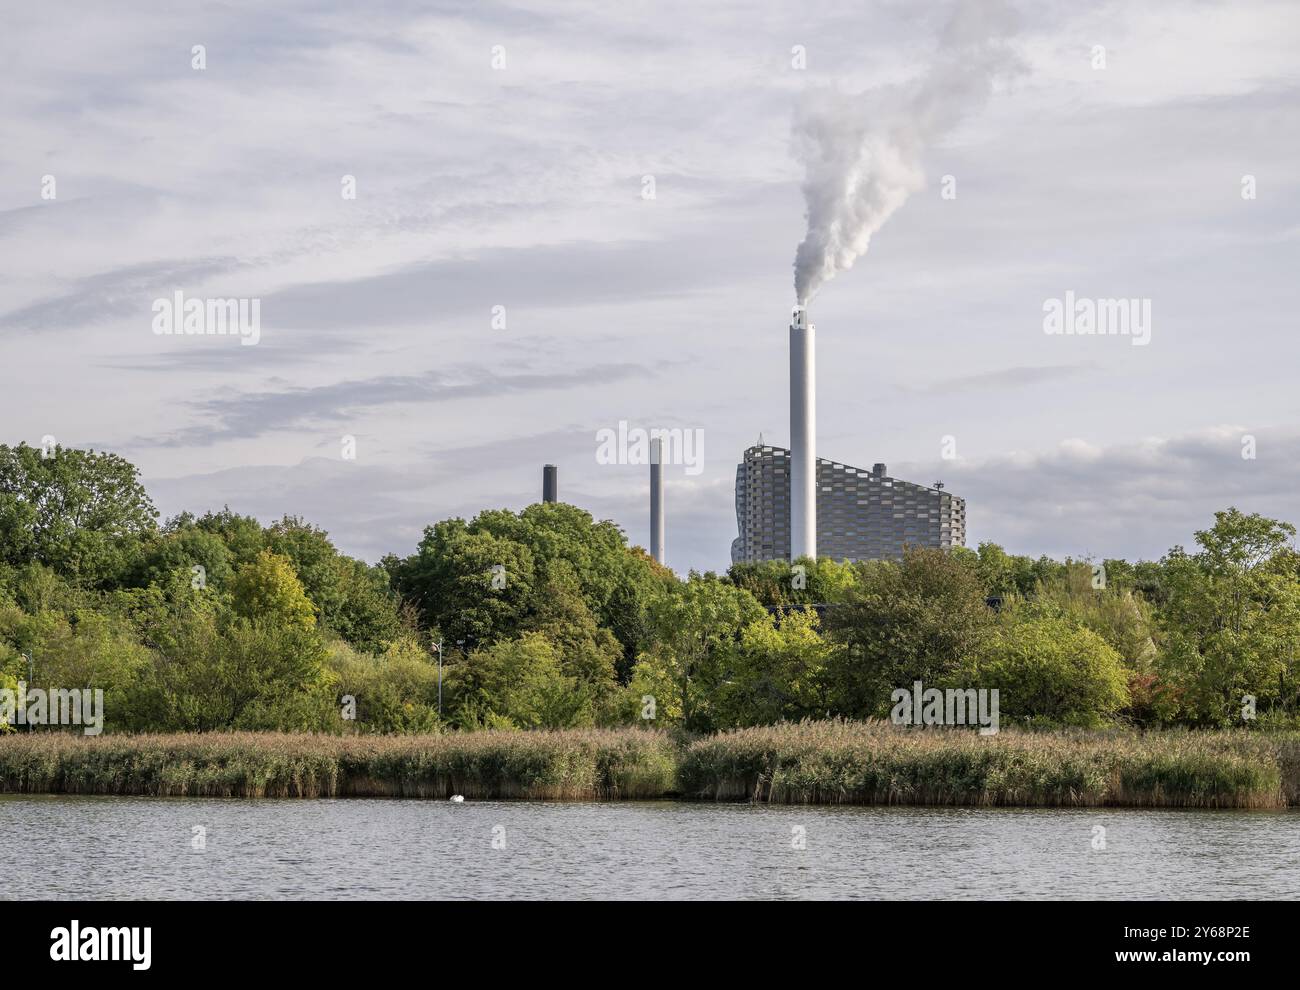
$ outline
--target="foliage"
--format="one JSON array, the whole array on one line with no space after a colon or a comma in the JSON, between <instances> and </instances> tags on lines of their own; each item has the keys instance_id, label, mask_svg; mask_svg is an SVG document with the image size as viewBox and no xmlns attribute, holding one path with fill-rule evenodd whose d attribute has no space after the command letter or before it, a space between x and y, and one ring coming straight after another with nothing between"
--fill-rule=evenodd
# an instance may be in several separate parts
<instances>
[{"instance_id":1,"label":"foliage","mask_svg":"<svg viewBox=\"0 0 1300 990\"><path fill-rule=\"evenodd\" d=\"M287 516L267 530L268 548L291 562L308 598L315 605L321 622L341 635L349 643L368 652L382 652L404 632L386 571L338 553L325 531L293 517Z\"/></svg>"},{"instance_id":2,"label":"foliage","mask_svg":"<svg viewBox=\"0 0 1300 990\"><path fill-rule=\"evenodd\" d=\"M720 687L717 705L717 723L728 726L750 726L825 716L835 704L828 679L829 666L839 647L818 635L818 618L812 610L792 612L779 621L772 615L745 625L732 655L729 674Z\"/></svg>"},{"instance_id":3,"label":"foliage","mask_svg":"<svg viewBox=\"0 0 1300 990\"><path fill-rule=\"evenodd\" d=\"M671 575L636 548L629 548L620 529L608 521L595 522L589 514L565 503L535 504L516 514L501 510L485 511L468 523L461 519L446 520L427 528L415 555L405 559L389 558L384 562L398 592L416 604L423 624L440 632L446 640L472 649L535 627L547 606L548 582L568 579L559 575L563 564L597 625L612 632L622 647L622 658L616 666L622 674L649 641L648 603L672 583Z\"/></svg>"},{"instance_id":4,"label":"foliage","mask_svg":"<svg viewBox=\"0 0 1300 990\"><path fill-rule=\"evenodd\" d=\"M1004 621L998 635L985 642L969 674L960 672L951 687L999 690L1000 719L1010 722L1054 724L1094 727L1110 723L1129 700L1128 677L1119 655L1096 633L1059 618L1011 617Z\"/></svg>"},{"instance_id":5,"label":"foliage","mask_svg":"<svg viewBox=\"0 0 1300 990\"><path fill-rule=\"evenodd\" d=\"M155 531L157 512L138 478L138 469L116 454L55 447L47 453L20 443L16 448L0 445L0 559L14 567L39 562L78 584L101 586L122 576L142 540Z\"/></svg>"},{"instance_id":6,"label":"foliage","mask_svg":"<svg viewBox=\"0 0 1300 990\"><path fill-rule=\"evenodd\" d=\"M536 632L524 634L516 639L499 641L488 647L471 652L464 660L449 667L447 687L454 701L456 722L463 727L564 728L592 724L593 704L589 687L563 672L560 651L544 636Z\"/></svg>"},{"instance_id":7,"label":"foliage","mask_svg":"<svg viewBox=\"0 0 1300 990\"><path fill-rule=\"evenodd\" d=\"M1165 645L1159 663L1161 677L1172 686L1162 712L1166 718L1181 718L1197 724L1226 725L1240 722L1249 697L1257 706L1295 712L1300 681L1300 590L1292 541L1295 527L1233 509L1216 514L1214 527L1195 534L1201 552L1191 555L1176 547L1162 562L1169 596L1160 623Z\"/></svg>"},{"instance_id":8,"label":"foliage","mask_svg":"<svg viewBox=\"0 0 1300 990\"><path fill-rule=\"evenodd\" d=\"M448 728L659 724L693 733L827 716L884 717L897 687L999 687L1002 717L1036 725L1241 726L1259 732L1300 725L1300 561L1292 525L1228 509L1197 537L1191 553L1178 546L1158 561L1034 559L986 542L974 550L909 550L898 560L849 564L826 559L736 564L723 576L693 573L681 580L631 545L617 525L567 504L540 504L429 525L414 553L373 566L342 553L324 530L292 515L268 525L231 510L174 516L162 527L134 466L113 454L55 448L50 456L21 444L0 449L0 684L16 684L31 651L38 682L63 688L103 688L108 730L292 728L349 735L443 731ZM438 646L443 652L443 717L438 717Z\"/></svg>"},{"instance_id":9,"label":"foliage","mask_svg":"<svg viewBox=\"0 0 1300 990\"><path fill-rule=\"evenodd\" d=\"M714 704L742 628L763 617L763 610L749 592L715 578L692 575L692 580L651 602L649 614L655 642L634 667L634 679L672 685L671 697L664 699L666 710L680 712L681 726L691 731L705 731L715 724Z\"/></svg>"},{"instance_id":10,"label":"foliage","mask_svg":"<svg viewBox=\"0 0 1300 990\"><path fill-rule=\"evenodd\" d=\"M239 618L221 624L210 614L195 612L187 614L160 646L150 681L153 708L149 721L150 728L201 732L228 729L261 729L312 730L336 728L334 678L325 670L325 648L316 632L299 624L279 624L265 618L250 620Z\"/></svg>"},{"instance_id":11,"label":"foliage","mask_svg":"<svg viewBox=\"0 0 1300 990\"><path fill-rule=\"evenodd\" d=\"M825 558L811 559L803 558L792 565L785 561L748 562L733 564L728 573L731 583L750 592L761 605L772 610L804 605L839 602L849 594L855 582L853 569L850 565Z\"/></svg>"},{"instance_id":12,"label":"foliage","mask_svg":"<svg viewBox=\"0 0 1300 990\"><path fill-rule=\"evenodd\" d=\"M316 607L307 596L291 562L286 558L265 549L252 561L242 566L232 582L232 607L235 614L246 619L268 619L276 623L311 628L315 625Z\"/></svg>"},{"instance_id":13,"label":"foliage","mask_svg":"<svg viewBox=\"0 0 1300 990\"><path fill-rule=\"evenodd\" d=\"M845 605L827 617L827 629L845 648L833 654L828 673L837 702L837 713L855 717L882 716L889 712L891 691L919 680L934 687L948 682L956 672L970 663L992 631L995 617L985 602L985 590L978 575L968 562L938 550L909 548L901 561L855 565L858 581Z\"/></svg>"},{"instance_id":14,"label":"foliage","mask_svg":"<svg viewBox=\"0 0 1300 990\"><path fill-rule=\"evenodd\" d=\"M439 732L443 724L438 712L438 670L435 660L411 638L395 641L380 657L362 655L345 643L332 643L325 662L327 669L333 673L339 702L337 717L340 729L374 733ZM352 718L344 718L344 697L351 699L355 706Z\"/></svg>"}]
</instances>

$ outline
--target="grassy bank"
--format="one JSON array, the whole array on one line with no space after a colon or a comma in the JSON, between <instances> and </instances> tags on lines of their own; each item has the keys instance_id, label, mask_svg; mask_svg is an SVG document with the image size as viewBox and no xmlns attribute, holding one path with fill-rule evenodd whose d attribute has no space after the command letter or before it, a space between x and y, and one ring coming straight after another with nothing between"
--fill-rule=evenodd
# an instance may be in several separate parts
<instances>
[{"instance_id":1,"label":"grassy bank","mask_svg":"<svg viewBox=\"0 0 1300 990\"><path fill-rule=\"evenodd\" d=\"M84 737L67 734L42 733L0 737L0 792L242 797L400 797L443 798L460 793L471 799L504 798L567 800L658 797L674 788L676 751L664 733L638 730L572 730L549 732L491 732L412 736L336 736L238 733Z\"/></svg>"},{"instance_id":2,"label":"grassy bank","mask_svg":"<svg viewBox=\"0 0 1300 990\"><path fill-rule=\"evenodd\" d=\"M0 792L247 797L326 797L365 796L444 798L456 792L472 799L509 798L552 800L656 798L679 793L689 798L797 803L1278 808L1300 804L1300 735L1259 733L1003 732L988 738L966 731L911 731L877 723L815 722L734 731L676 746L666 733L638 729L471 733L416 736L326 736L253 733L98 737L49 733L0 735Z\"/></svg>"},{"instance_id":3,"label":"grassy bank","mask_svg":"<svg viewBox=\"0 0 1300 990\"><path fill-rule=\"evenodd\" d=\"M1025 732L1007 731L985 738L968 731L907 731L885 724L830 721L740 730L702 740L689 747L678 770L683 793L696 798L796 803L1279 808L1300 803L1300 736L1237 733Z\"/></svg>"}]
</instances>

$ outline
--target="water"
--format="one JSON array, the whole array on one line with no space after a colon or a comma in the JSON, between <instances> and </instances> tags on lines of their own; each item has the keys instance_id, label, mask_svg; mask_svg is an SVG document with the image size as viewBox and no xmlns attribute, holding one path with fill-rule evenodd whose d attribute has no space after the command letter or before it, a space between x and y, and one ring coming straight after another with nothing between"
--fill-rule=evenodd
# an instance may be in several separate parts
<instances>
[{"instance_id":1,"label":"water","mask_svg":"<svg viewBox=\"0 0 1300 990\"><path fill-rule=\"evenodd\" d=\"M958 899L962 898L1293 899L1300 897L1300 812L1129 810L773 807L655 802L607 804L353 800L212 800L0 795L0 897L244 899L593 898L707 899L714 898ZM191 849L195 825L205 829L206 850ZM793 848L801 830L807 848Z\"/></svg>"}]
</instances>

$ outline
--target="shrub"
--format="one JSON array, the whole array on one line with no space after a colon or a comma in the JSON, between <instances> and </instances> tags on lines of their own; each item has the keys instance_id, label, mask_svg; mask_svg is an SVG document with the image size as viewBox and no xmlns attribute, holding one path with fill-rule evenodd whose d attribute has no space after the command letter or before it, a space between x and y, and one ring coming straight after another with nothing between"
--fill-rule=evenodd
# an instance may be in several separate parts
<instances>
[{"instance_id":1,"label":"shrub","mask_svg":"<svg viewBox=\"0 0 1300 990\"><path fill-rule=\"evenodd\" d=\"M1062 619L1011 618L985 646L977 660L968 683L951 685L999 690L1000 718L1047 724L1097 726L1112 721L1129 700L1128 675L1117 653L1091 630L1080 628Z\"/></svg>"}]
</instances>

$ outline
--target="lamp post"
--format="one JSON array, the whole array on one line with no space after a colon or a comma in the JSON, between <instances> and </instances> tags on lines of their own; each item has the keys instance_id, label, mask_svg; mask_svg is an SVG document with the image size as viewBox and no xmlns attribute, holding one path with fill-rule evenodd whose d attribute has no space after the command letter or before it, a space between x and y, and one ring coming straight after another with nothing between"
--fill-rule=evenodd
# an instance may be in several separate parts
<instances>
[{"instance_id":1,"label":"lamp post","mask_svg":"<svg viewBox=\"0 0 1300 990\"><path fill-rule=\"evenodd\" d=\"M29 675L27 684L29 690L34 680L34 659L32 651L23 652L22 656L28 661ZM27 730L30 734L32 730L32 724L30 720L27 720Z\"/></svg>"},{"instance_id":2,"label":"lamp post","mask_svg":"<svg viewBox=\"0 0 1300 990\"><path fill-rule=\"evenodd\" d=\"M432 645L438 655L438 714L441 721L442 709L442 653L443 645L440 638L437 643Z\"/></svg>"}]
</instances>

